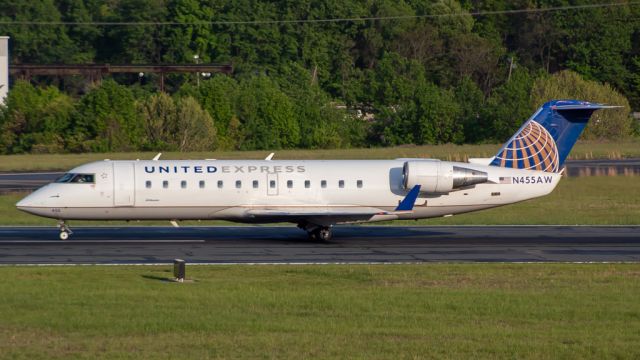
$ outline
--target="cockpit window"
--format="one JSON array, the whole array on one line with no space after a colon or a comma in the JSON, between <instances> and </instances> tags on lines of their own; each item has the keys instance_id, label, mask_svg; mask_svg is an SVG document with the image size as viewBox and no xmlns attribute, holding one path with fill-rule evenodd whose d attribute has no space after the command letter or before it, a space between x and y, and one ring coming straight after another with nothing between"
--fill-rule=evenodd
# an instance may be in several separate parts
<instances>
[{"instance_id":1,"label":"cockpit window","mask_svg":"<svg viewBox=\"0 0 640 360\"><path fill-rule=\"evenodd\" d=\"M70 173L66 173L55 182L58 183L95 183L95 178L94 174L82 174Z\"/></svg>"},{"instance_id":2,"label":"cockpit window","mask_svg":"<svg viewBox=\"0 0 640 360\"><path fill-rule=\"evenodd\" d=\"M54 182L58 183L67 183L71 181L75 174L69 173L65 173L64 175L59 178Z\"/></svg>"}]
</instances>

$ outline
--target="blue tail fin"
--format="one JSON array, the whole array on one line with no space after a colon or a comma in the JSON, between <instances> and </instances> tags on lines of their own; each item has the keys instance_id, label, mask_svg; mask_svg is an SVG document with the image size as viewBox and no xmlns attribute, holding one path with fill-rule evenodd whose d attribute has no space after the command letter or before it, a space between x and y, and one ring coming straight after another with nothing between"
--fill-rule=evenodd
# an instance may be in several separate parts
<instances>
[{"instance_id":1,"label":"blue tail fin","mask_svg":"<svg viewBox=\"0 0 640 360\"><path fill-rule=\"evenodd\" d=\"M537 170L549 172L558 172L563 168L564 162L594 111L599 109L616 107L575 100L554 100L544 104L516 133L499 151L490 165L494 166L512 168Z\"/></svg>"}]
</instances>

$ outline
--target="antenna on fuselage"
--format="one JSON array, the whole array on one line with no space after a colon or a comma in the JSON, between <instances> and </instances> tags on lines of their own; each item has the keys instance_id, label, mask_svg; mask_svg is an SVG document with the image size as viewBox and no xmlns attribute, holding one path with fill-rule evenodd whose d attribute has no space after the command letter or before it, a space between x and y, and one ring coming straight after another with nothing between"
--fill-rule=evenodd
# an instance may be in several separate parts
<instances>
[{"instance_id":1,"label":"antenna on fuselage","mask_svg":"<svg viewBox=\"0 0 640 360\"><path fill-rule=\"evenodd\" d=\"M264 159L267 161L271 161L275 154L276 153L271 153Z\"/></svg>"},{"instance_id":2,"label":"antenna on fuselage","mask_svg":"<svg viewBox=\"0 0 640 360\"><path fill-rule=\"evenodd\" d=\"M156 161L158 161L162 154L163 153L159 153L151 160Z\"/></svg>"}]
</instances>

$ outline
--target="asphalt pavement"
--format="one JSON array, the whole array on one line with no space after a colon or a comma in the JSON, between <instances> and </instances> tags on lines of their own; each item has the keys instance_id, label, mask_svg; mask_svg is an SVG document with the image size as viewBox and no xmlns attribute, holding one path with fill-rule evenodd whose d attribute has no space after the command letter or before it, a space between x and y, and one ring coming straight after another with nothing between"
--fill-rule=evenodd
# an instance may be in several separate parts
<instances>
[{"instance_id":1,"label":"asphalt pavement","mask_svg":"<svg viewBox=\"0 0 640 360\"><path fill-rule=\"evenodd\" d=\"M334 228L334 239L325 243L308 241L304 232L294 227L236 226L232 227L91 227L73 228L74 233L68 241L59 240L56 227L0 227L0 264L137 264L170 263L177 257L191 263L226 264L245 263L405 263L442 262L640 262L640 226L427 226L407 227L385 226L338 226Z\"/></svg>"}]
</instances>

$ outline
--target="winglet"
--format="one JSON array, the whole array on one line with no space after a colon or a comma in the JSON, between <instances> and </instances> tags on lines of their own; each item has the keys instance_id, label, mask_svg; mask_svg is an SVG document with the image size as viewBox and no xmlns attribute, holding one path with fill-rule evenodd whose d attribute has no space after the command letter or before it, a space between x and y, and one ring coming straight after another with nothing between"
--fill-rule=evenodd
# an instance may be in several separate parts
<instances>
[{"instance_id":1,"label":"winglet","mask_svg":"<svg viewBox=\"0 0 640 360\"><path fill-rule=\"evenodd\" d=\"M420 191L420 185L415 185L410 191L404 199L403 199L395 210L396 211L410 211L412 210L414 206Z\"/></svg>"},{"instance_id":2,"label":"winglet","mask_svg":"<svg viewBox=\"0 0 640 360\"><path fill-rule=\"evenodd\" d=\"M151 160L156 161L158 161L160 157L162 154L163 153L159 153Z\"/></svg>"},{"instance_id":3,"label":"winglet","mask_svg":"<svg viewBox=\"0 0 640 360\"><path fill-rule=\"evenodd\" d=\"M267 161L271 161L273 157L275 154L276 153L271 153L264 159Z\"/></svg>"}]
</instances>

